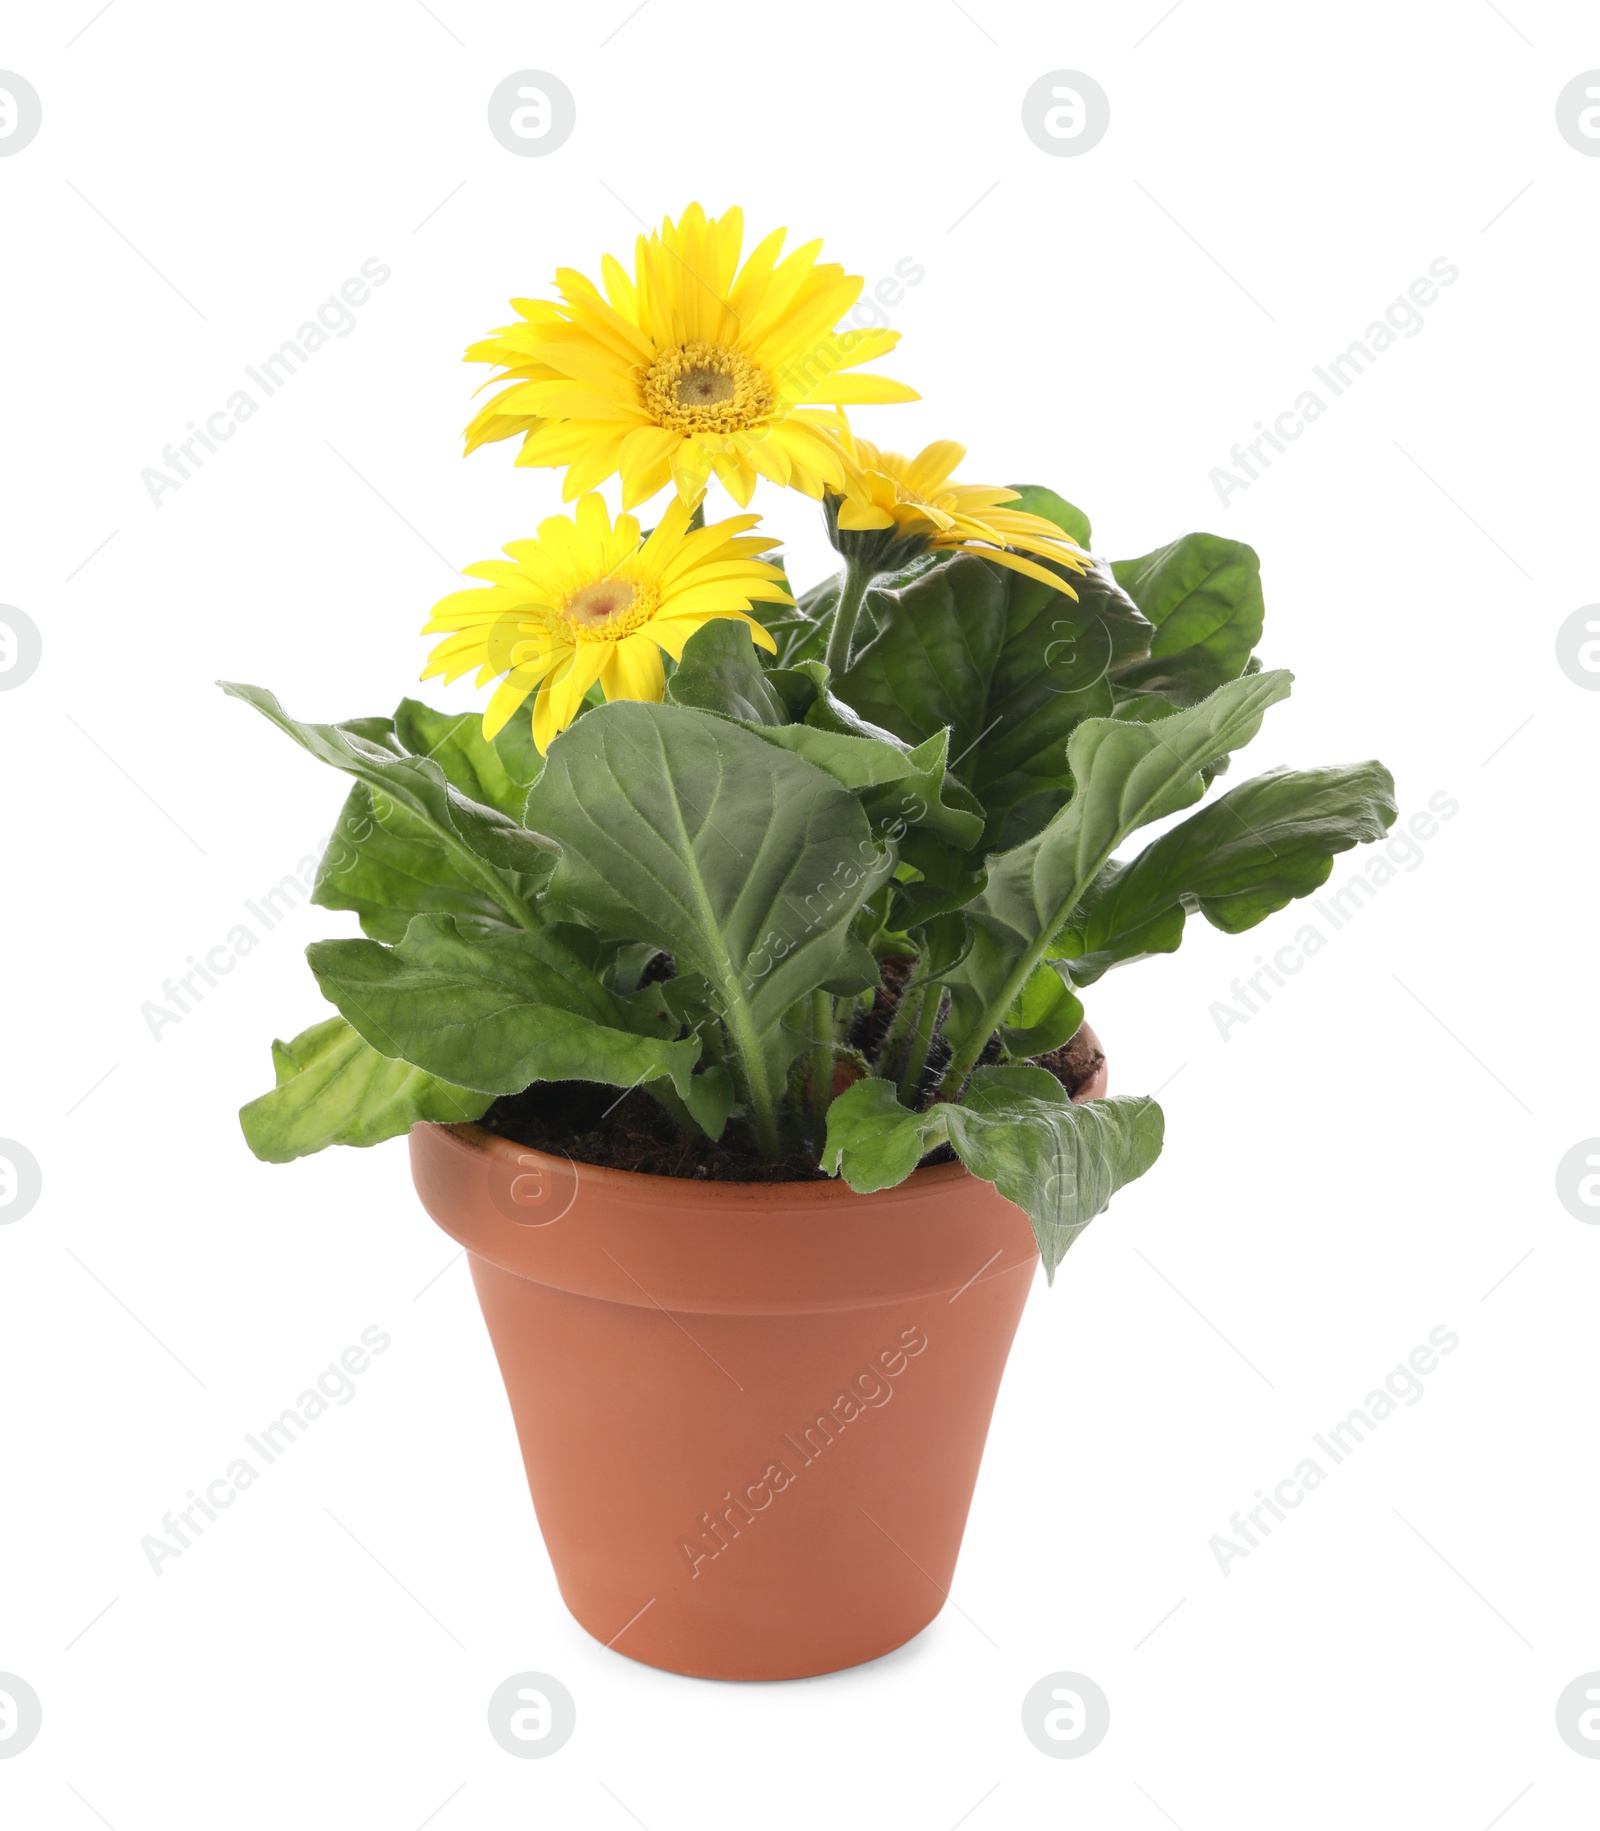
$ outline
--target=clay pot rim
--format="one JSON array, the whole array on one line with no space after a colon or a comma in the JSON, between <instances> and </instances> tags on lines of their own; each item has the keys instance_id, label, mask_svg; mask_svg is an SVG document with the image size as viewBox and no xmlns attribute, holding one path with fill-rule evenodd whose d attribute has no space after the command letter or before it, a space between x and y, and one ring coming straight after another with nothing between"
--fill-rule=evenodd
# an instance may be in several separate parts
<instances>
[{"instance_id":1,"label":"clay pot rim","mask_svg":"<svg viewBox=\"0 0 1600 1831\"><path fill-rule=\"evenodd\" d=\"M478 1261L572 1294L671 1314L832 1312L955 1292L974 1280L1037 1265L1037 1248L1025 1214L958 1162L919 1169L896 1187L858 1194L840 1179L764 1184L717 1182L584 1166L523 1147L472 1125L420 1124L409 1137L413 1176L424 1207L437 1225ZM545 1195L557 1212L518 1217L513 1191L520 1175L540 1169ZM979 1265L972 1253L978 1240L1004 1247L1004 1263ZM996 1230L995 1212L1011 1217Z\"/></svg>"}]
</instances>

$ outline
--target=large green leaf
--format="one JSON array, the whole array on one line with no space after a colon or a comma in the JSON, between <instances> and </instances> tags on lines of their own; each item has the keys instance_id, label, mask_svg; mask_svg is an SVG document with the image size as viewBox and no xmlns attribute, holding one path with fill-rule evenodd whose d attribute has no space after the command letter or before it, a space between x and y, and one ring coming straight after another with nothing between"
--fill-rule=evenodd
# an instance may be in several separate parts
<instances>
[{"instance_id":1,"label":"large green leaf","mask_svg":"<svg viewBox=\"0 0 1600 1831\"><path fill-rule=\"evenodd\" d=\"M947 1141L966 1165L1029 1215L1049 1278L1080 1231L1107 1206L1117 1188L1145 1173L1160 1152L1163 1129L1161 1109L1151 1099L1122 1097L1073 1104L1055 1076L1034 1066L1012 1065L977 1069L962 1100L938 1103L922 1114L901 1107L892 1084L877 1078L859 1080L837 1097L829 1110L823 1168L840 1174L856 1192L869 1192L903 1182L926 1153Z\"/></svg>"},{"instance_id":2,"label":"large green leaf","mask_svg":"<svg viewBox=\"0 0 1600 1831\"><path fill-rule=\"evenodd\" d=\"M727 1031L745 1083L740 1089L769 1148L773 1113L787 1064L800 1045L781 1023L789 1008L821 986L874 983L877 968L850 930L856 911L893 864L893 854L876 844L859 801L823 771L724 718L674 706L617 701L590 712L551 744L544 772L530 794L527 819L562 848L546 898L613 938L649 942L674 956L680 973L700 976Z\"/></svg>"},{"instance_id":3,"label":"large green leaf","mask_svg":"<svg viewBox=\"0 0 1600 1831\"><path fill-rule=\"evenodd\" d=\"M858 714L914 745L947 727L951 730L951 765L988 812L987 847L1006 846L1042 826L1069 792L1066 740L1085 717L1110 715L1114 702L1108 672L1145 652L1151 630L1109 573L1099 569L1080 576L1061 571L1077 598L970 554L956 554L927 569L908 584L867 594L879 627L835 687Z\"/></svg>"},{"instance_id":4,"label":"large green leaf","mask_svg":"<svg viewBox=\"0 0 1600 1831\"><path fill-rule=\"evenodd\" d=\"M404 840L426 839L446 852L456 873L513 925L532 928L537 921L527 891L550 867L550 843L525 829L514 816L470 798L452 783L440 761L406 752L392 720L362 719L335 726L300 721L287 714L272 693L253 686L223 682L224 690L254 707L318 759L357 779L370 791L377 824ZM382 907L381 897L409 874L380 842L377 865L370 881L358 863L351 865L337 887L328 873L319 873L318 898L326 904L366 911ZM344 816L359 822L366 810L347 805Z\"/></svg>"},{"instance_id":5,"label":"large green leaf","mask_svg":"<svg viewBox=\"0 0 1600 1831\"><path fill-rule=\"evenodd\" d=\"M676 1041L678 1026L655 989L627 999L607 989L557 931L519 932L463 927L450 915L416 916L401 943L391 948L366 939L313 943L306 954L323 993L368 1043L446 1080L490 1094L516 1093L538 1080L585 1080L627 1087L667 1076L684 1096L701 1048L698 1039Z\"/></svg>"},{"instance_id":6,"label":"large green leaf","mask_svg":"<svg viewBox=\"0 0 1600 1831\"><path fill-rule=\"evenodd\" d=\"M273 1043L277 1086L241 1109L240 1120L249 1148L261 1160L280 1164L336 1144L364 1147L406 1132L421 1120L450 1123L477 1119L488 1108L492 1096L447 1083L404 1061L390 1059L370 1046L338 1016L307 1029L288 1043Z\"/></svg>"},{"instance_id":7,"label":"large green leaf","mask_svg":"<svg viewBox=\"0 0 1600 1831\"><path fill-rule=\"evenodd\" d=\"M1246 544L1208 533L1191 533L1150 554L1112 564L1114 578L1155 628L1148 655L1116 670L1117 687L1131 692L1154 693L1180 705L1191 705L1243 672L1262 633L1264 610L1258 555Z\"/></svg>"},{"instance_id":8,"label":"large green leaf","mask_svg":"<svg viewBox=\"0 0 1600 1831\"><path fill-rule=\"evenodd\" d=\"M1107 866L1050 947L1051 955L1069 961L1073 981L1087 985L1118 962L1153 953L1174 951L1181 941L1186 914L1198 912L1226 933L1242 932L1327 880L1336 854L1381 837L1396 818L1393 779L1381 764L1369 763L1304 771L1280 769L1243 783L1161 837L1131 861Z\"/></svg>"},{"instance_id":9,"label":"large green leaf","mask_svg":"<svg viewBox=\"0 0 1600 1831\"><path fill-rule=\"evenodd\" d=\"M1286 670L1251 675L1222 687L1207 700L1155 724L1127 723L1106 717L1085 722L1074 731L1067 751L1077 787L1072 799L1034 839L988 860L988 884L966 910L974 925L974 946L951 980L952 1009L944 1029L956 1052L945 1084L956 1086L1123 839L1142 826L1193 805L1205 793L1205 771L1215 760L1253 737L1266 710L1289 693L1292 677Z\"/></svg>"}]
</instances>

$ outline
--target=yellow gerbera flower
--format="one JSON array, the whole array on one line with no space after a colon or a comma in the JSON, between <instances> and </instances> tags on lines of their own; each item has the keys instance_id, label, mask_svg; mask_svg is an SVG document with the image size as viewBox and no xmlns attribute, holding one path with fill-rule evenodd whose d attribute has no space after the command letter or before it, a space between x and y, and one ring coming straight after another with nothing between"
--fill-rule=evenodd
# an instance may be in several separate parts
<instances>
[{"instance_id":1,"label":"yellow gerbera flower","mask_svg":"<svg viewBox=\"0 0 1600 1831\"><path fill-rule=\"evenodd\" d=\"M470 347L466 360L496 363L506 384L466 428L467 448L522 434L518 465L568 467L563 496L570 501L616 474L622 476L624 508L634 507L674 481L682 501L695 502L713 471L742 508L749 503L758 475L816 498L851 481L851 467L832 429L834 415L807 409L918 399L913 390L883 377L844 373L893 349L898 332L836 328L864 284L837 264L817 264L820 241L809 242L779 259L787 230L771 232L739 266L744 220L738 208L711 220L693 203L676 223L667 217L659 233L637 238L634 278L610 255L601 263L605 292L569 268L555 275L562 302L513 300L523 320Z\"/></svg>"},{"instance_id":2,"label":"yellow gerbera flower","mask_svg":"<svg viewBox=\"0 0 1600 1831\"><path fill-rule=\"evenodd\" d=\"M596 681L607 698L661 701L665 687L661 650L679 660L687 638L712 618L736 618L749 625L754 642L772 652L774 639L748 612L756 600L792 605L780 568L754 558L779 543L747 532L760 518L747 514L691 531L691 508L675 498L648 539L641 540L639 520L623 512L613 525L602 497L591 493L579 500L575 518L557 515L539 523L537 538L508 544L509 561L486 561L465 568L466 575L491 581L490 586L453 593L436 604L423 633L451 632L437 645L421 678L441 677L448 682L477 667L477 686L504 674L484 714L483 733L492 740L534 689L540 688L531 719L534 740L541 752L572 721Z\"/></svg>"},{"instance_id":3,"label":"yellow gerbera flower","mask_svg":"<svg viewBox=\"0 0 1600 1831\"><path fill-rule=\"evenodd\" d=\"M882 450L840 426L839 437L859 469L862 480L837 506L837 527L843 533L891 530L917 544L918 550L968 549L1077 598L1076 592L1059 575L1023 556L1031 553L1081 574L1090 568L1091 559L1062 528L1038 515L1002 506L1019 500L1018 492L1005 488L959 484L951 474L966 455L966 447L951 441L935 441L914 458Z\"/></svg>"}]
</instances>

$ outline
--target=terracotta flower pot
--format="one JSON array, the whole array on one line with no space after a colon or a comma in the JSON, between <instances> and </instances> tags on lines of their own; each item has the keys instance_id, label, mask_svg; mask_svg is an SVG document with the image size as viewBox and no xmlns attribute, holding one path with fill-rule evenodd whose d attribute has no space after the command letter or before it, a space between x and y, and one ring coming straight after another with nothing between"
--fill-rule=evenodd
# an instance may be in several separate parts
<instances>
[{"instance_id":1,"label":"terracotta flower pot","mask_svg":"<svg viewBox=\"0 0 1600 1831\"><path fill-rule=\"evenodd\" d=\"M896 1189L860 1197L838 1182L763 1185L688 1181L573 1165L468 1126L418 1126L410 1136L414 1180L429 1215L464 1248L506 1386L537 1515L567 1607L590 1634L632 1658L684 1674L732 1679L783 1679L823 1673L884 1655L922 1630L946 1601L1002 1372L1038 1259L1027 1217L957 1163L922 1170ZM1104 1093L1104 1069L1079 1098Z\"/></svg>"}]
</instances>

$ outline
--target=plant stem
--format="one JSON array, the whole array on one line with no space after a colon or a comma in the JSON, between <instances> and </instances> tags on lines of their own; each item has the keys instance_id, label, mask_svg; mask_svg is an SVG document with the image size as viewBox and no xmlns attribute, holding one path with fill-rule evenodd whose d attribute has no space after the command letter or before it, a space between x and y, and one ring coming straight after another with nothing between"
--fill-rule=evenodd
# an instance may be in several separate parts
<instances>
[{"instance_id":1,"label":"plant stem","mask_svg":"<svg viewBox=\"0 0 1600 1831\"><path fill-rule=\"evenodd\" d=\"M976 1062L997 1026L997 1022L979 1023L966 1043L955 1051L940 1080L939 1090L955 1098L959 1094ZM1002 1009L1009 1008L1009 999Z\"/></svg>"},{"instance_id":2,"label":"plant stem","mask_svg":"<svg viewBox=\"0 0 1600 1831\"><path fill-rule=\"evenodd\" d=\"M925 1071L932 1040L937 1031L943 1003L943 987L934 986L924 989L919 995L919 1008L899 1085L899 1097L902 1104L910 1106L915 1099Z\"/></svg>"},{"instance_id":3,"label":"plant stem","mask_svg":"<svg viewBox=\"0 0 1600 1831\"><path fill-rule=\"evenodd\" d=\"M747 1006L741 1000L729 1006L728 1036L736 1084L742 1083L741 1090L755 1124L761 1149L766 1156L776 1157L779 1153L779 1138L775 1107L759 1036Z\"/></svg>"},{"instance_id":4,"label":"plant stem","mask_svg":"<svg viewBox=\"0 0 1600 1831\"><path fill-rule=\"evenodd\" d=\"M873 999L871 991L851 997L835 999L834 1041L836 1045L846 1043L856 1015L871 1011Z\"/></svg>"},{"instance_id":5,"label":"plant stem","mask_svg":"<svg viewBox=\"0 0 1600 1831\"><path fill-rule=\"evenodd\" d=\"M824 990L818 989L812 993L812 1013L813 1039L811 1069L814 1137L815 1148L820 1157L825 1142L827 1114L831 1103L834 1066L834 998Z\"/></svg>"},{"instance_id":6,"label":"plant stem","mask_svg":"<svg viewBox=\"0 0 1600 1831\"><path fill-rule=\"evenodd\" d=\"M848 667L853 636L866 591L874 575L871 570L847 560L839 600L835 610L824 659L836 684Z\"/></svg>"},{"instance_id":7,"label":"plant stem","mask_svg":"<svg viewBox=\"0 0 1600 1831\"><path fill-rule=\"evenodd\" d=\"M919 1001L920 993L914 993L908 996L903 991L898 999L895 1011L879 1049L877 1058L880 1066L889 1063L900 1042L909 1032L920 1010Z\"/></svg>"},{"instance_id":8,"label":"plant stem","mask_svg":"<svg viewBox=\"0 0 1600 1831\"><path fill-rule=\"evenodd\" d=\"M920 1020L926 1002L926 985L902 991L894 1017L879 1054L879 1066L889 1073L893 1073L893 1063L902 1040L912 1036Z\"/></svg>"}]
</instances>

